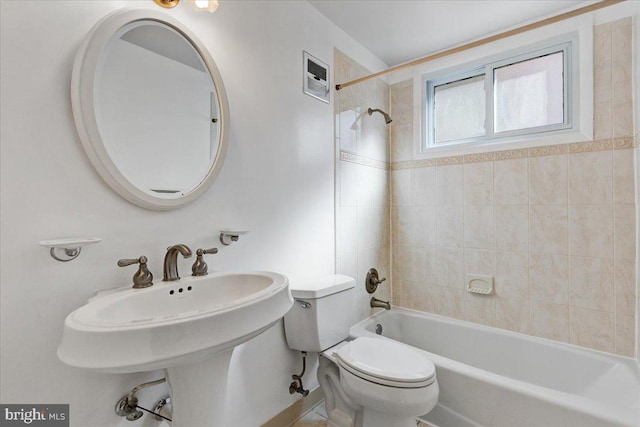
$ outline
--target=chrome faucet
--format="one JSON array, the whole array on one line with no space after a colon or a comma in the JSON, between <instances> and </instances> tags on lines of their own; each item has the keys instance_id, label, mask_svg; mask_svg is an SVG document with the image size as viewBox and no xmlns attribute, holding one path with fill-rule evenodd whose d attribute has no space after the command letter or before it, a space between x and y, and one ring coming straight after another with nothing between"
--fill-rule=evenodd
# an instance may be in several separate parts
<instances>
[{"instance_id":1,"label":"chrome faucet","mask_svg":"<svg viewBox=\"0 0 640 427\"><path fill-rule=\"evenodd\" d=\"M177 262L178 252L185 258L191 257L192 253L190 249L186 245L182 244L178 244L172 246L168 248L164 259L163 276L163 281L175 281L180 279L178 273Z\"/></svg>"},{"instance_id":2,"label":"chrome faucet","mask_svg":"<svg viewBox=\"0 0 640 427\"><path fill-rule=\"evenodd\" d=\"M370 304L371 308L383 308L386 310L390 310L390 305L389 301L383 301L378 299L374 297L371 297Z\"/></svg>"}]
</instances>

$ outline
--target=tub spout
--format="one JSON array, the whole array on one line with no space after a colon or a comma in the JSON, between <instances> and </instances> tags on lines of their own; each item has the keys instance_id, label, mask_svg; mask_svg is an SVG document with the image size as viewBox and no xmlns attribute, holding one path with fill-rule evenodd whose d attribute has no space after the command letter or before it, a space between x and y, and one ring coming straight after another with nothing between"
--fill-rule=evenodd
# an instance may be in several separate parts
<instances>
[{"instance_id":1,"label":"tub spout","mask_svg":"<svg viewBox=\"0 0 640 427\"><path fill-rule=\"evenodd\" d=\"M371 308L383 308L386 310L390 310L390 303L387 301L383 301L378 299L374 297L371 297L370 304Z\"/></svg>"}]
</instances>

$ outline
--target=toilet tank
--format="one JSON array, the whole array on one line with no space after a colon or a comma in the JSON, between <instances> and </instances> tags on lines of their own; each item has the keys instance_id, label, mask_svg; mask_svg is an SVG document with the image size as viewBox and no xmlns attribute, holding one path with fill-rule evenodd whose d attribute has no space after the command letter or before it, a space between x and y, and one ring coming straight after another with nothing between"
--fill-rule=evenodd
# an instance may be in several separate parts
<instances>
[{"instance_id":1,"label":"toilet tank","mask_svg":"<svg viewBox=\"0 0 640 427\"><path fill-rule=\"evenodd\" d=\"M332 275L326 277L295 283L291 283L290 288L294 301L293 306L284 318L285 333L288 344L291 349L310 352L320 352L334 345L347 338L354 318L355 279L342 275Z\"/></svg>"}]
</instances>

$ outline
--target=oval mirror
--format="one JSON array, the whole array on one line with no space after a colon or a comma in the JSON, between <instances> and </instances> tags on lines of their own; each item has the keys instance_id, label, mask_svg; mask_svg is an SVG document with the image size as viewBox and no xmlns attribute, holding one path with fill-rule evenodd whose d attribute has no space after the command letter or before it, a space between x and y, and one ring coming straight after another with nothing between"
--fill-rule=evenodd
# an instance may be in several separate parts
<instances>
[{"instance_id":1,"label":"oval mirror","mask_svg":"<svg viewBox=\"0 0 640 427\"><path fill-rule=\"evenodd\" d=\"M121 10L108 15L92 28L77 55L73 70L71 90L74 119L84 148L90 160L100 175L115 191L126 199L145 208L161 210L176 208L192 201L208 189L221 169L226 151L229 122L228 104L222 80L214 62L202 44L179 22L158 12L143 10Z\"/></svg>"}]
</instances>

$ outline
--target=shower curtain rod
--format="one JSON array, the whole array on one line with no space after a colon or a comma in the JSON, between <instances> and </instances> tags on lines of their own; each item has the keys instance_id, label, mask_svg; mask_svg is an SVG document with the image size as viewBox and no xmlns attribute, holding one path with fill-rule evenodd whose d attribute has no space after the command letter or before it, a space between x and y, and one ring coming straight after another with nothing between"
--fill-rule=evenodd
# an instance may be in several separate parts
<instances>
[{"instance_id":1,"label":"shower curtain rod","mask_svg":"<svg viewBox=\"0 0 640 427\"><path fill-rule=\"evenodd\" d=\"M385 70L378 72L336 85L335 88L338 91L349 86L398 70L424 63L432 60L447 56L467 50L528 31L594 11L625 1L626 0L604 0L599 2L550 17L510 30L481 39L451 48L391 67Z\"/></svg>"}]
</instances>

